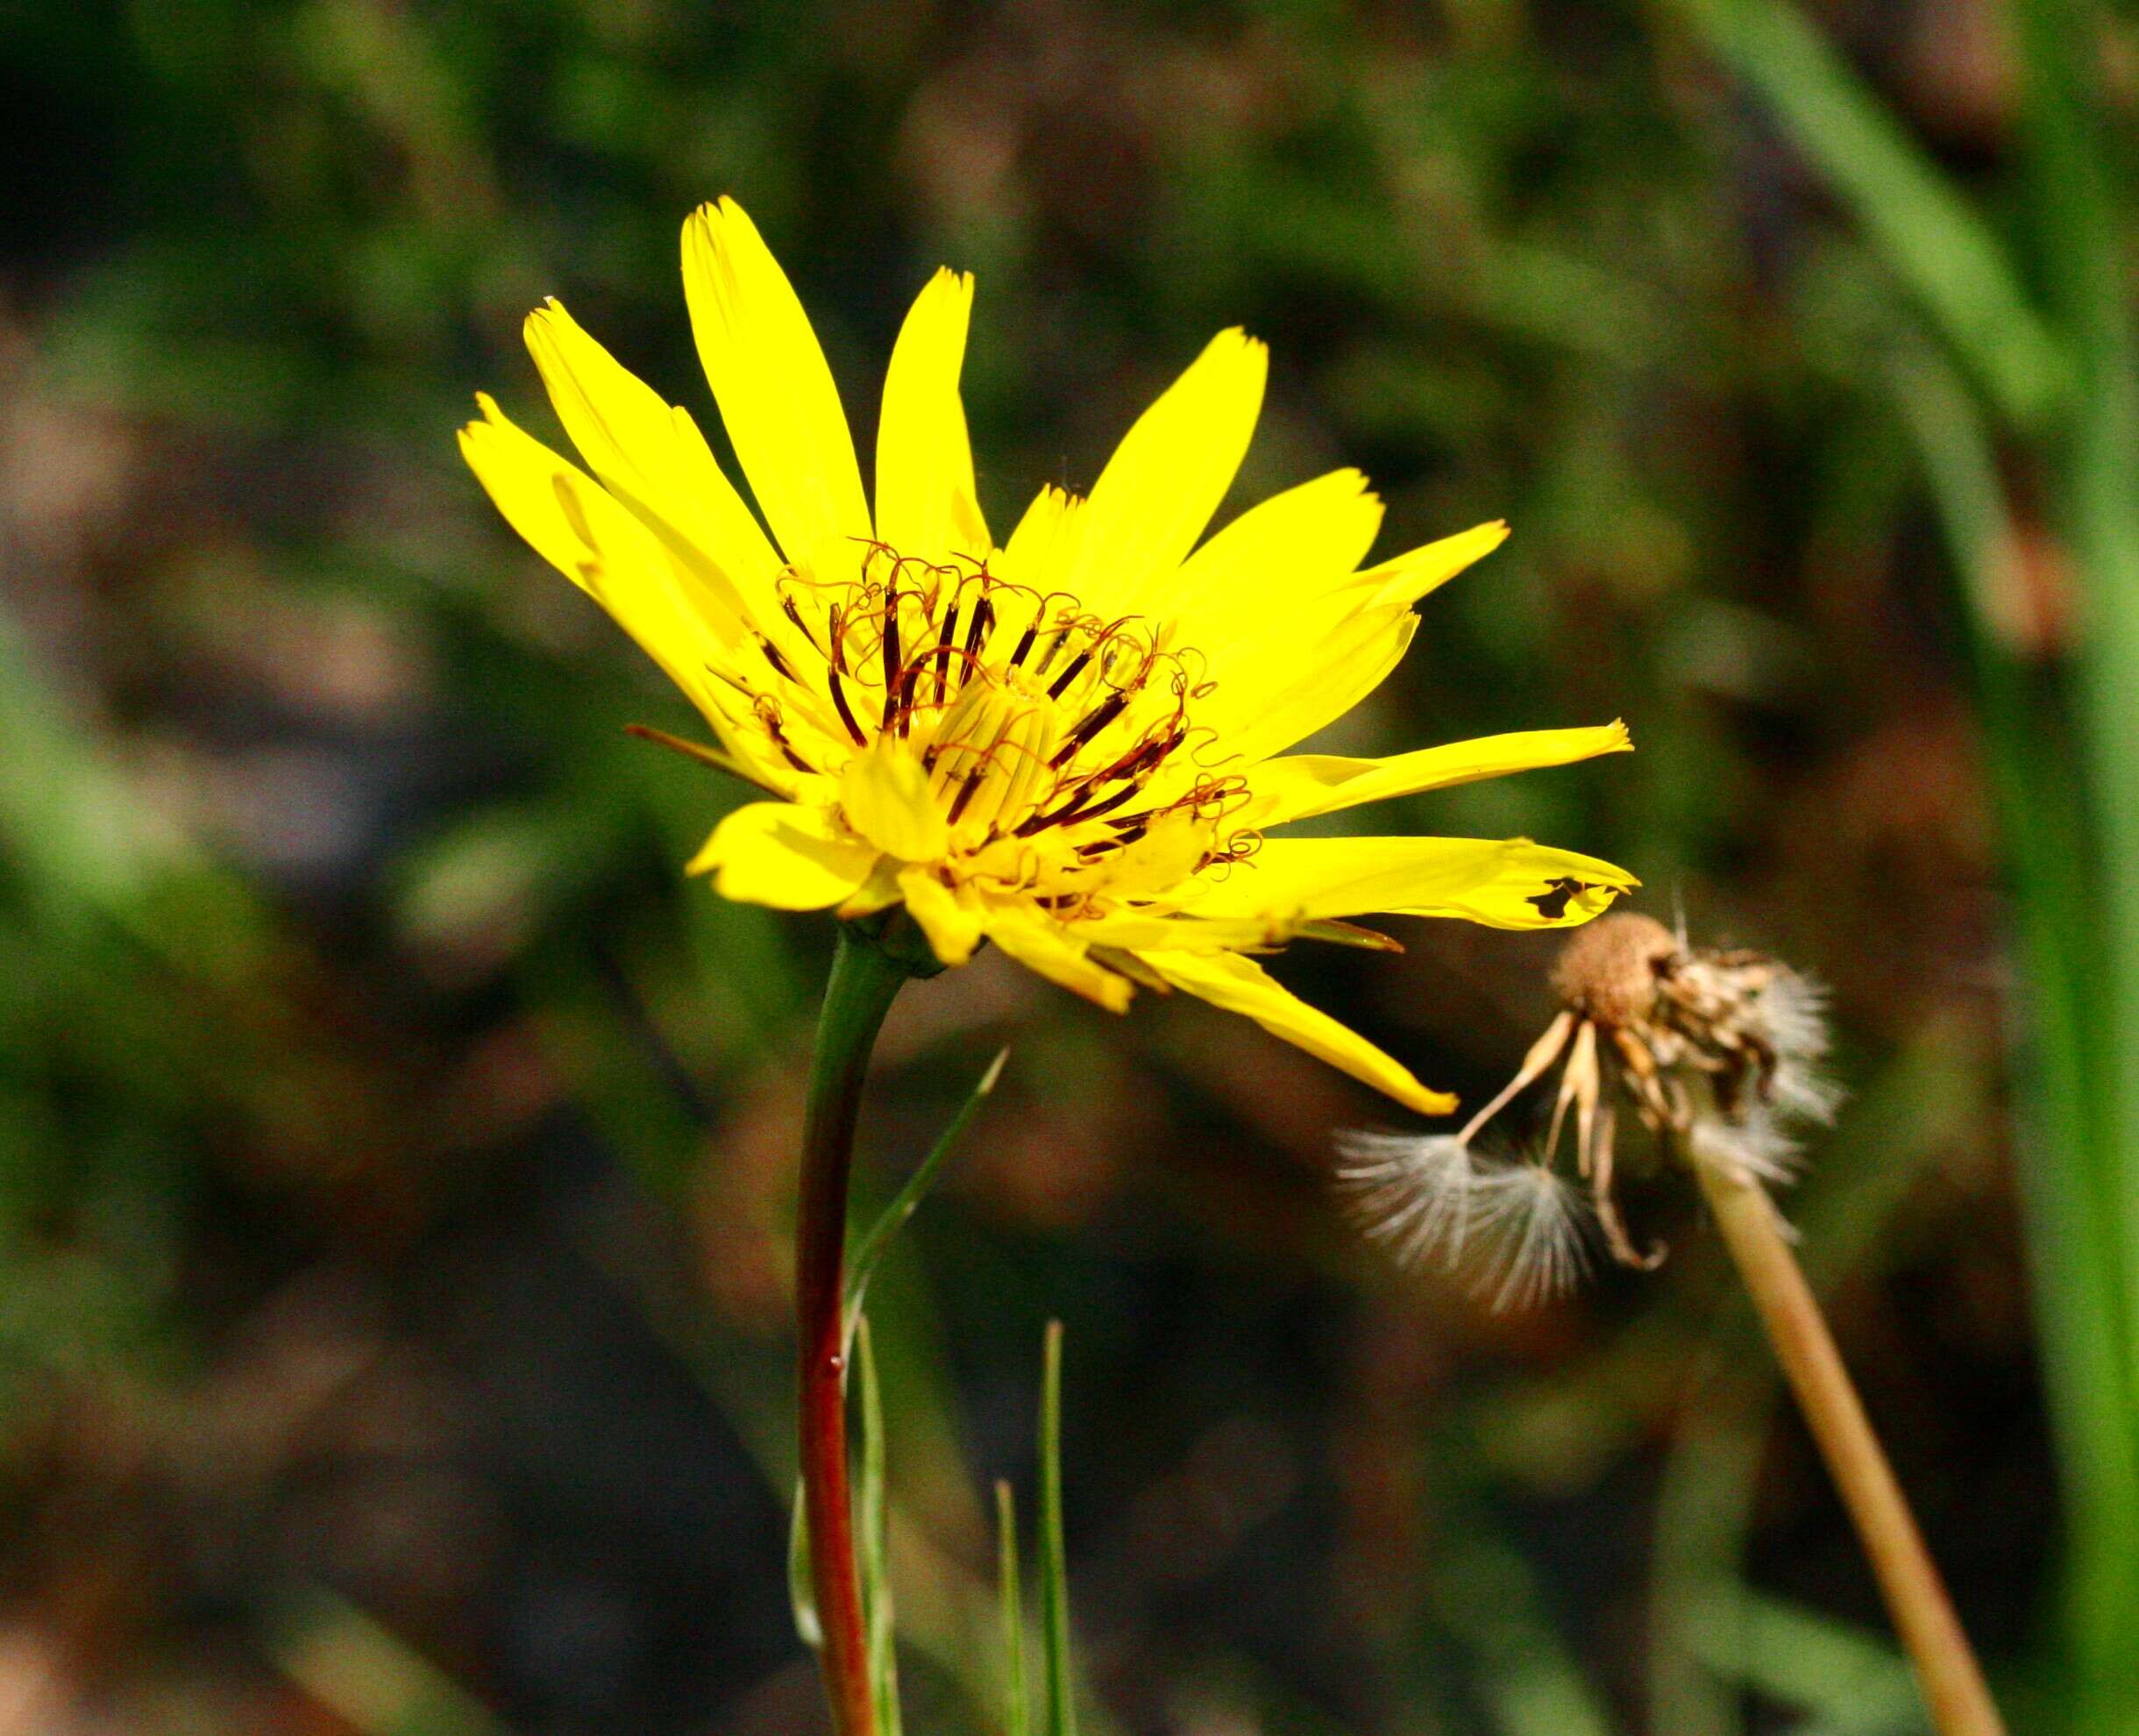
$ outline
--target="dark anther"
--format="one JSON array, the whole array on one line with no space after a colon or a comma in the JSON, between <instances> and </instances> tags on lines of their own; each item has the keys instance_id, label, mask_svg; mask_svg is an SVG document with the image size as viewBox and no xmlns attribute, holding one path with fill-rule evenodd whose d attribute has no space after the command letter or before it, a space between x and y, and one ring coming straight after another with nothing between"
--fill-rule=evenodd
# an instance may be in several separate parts
<instances>
[{"instance_id":1,"label":"dark anther","mask_svg":"<svg viewBox=\"0 0 2139 1736\"><path fill-rule=\"evenodd\" d=\"M889 725L899 696L899 595L895 579L887 588L882 646L885 692L883 723Z\"/></svg>"},{"instance_id":2,"label":"dark anther","mask_svg":"<svg viewBox=\"0 0 2139 1736\"><path fill-rule=\"evenodd\" d=\"M948 672L956 638L960 610L959 601L954 598L945 617L936 655L936 700L939 705L944 703L948 696Z\"/></svg>"},{"instance_id":3,"label":"dark anther","mask_svg":"<svg viewBox=\"0 0 2139 1736\"><path fill-rule=\"evenodd\" d=\"M1138 786L1129 785L1103 800L1093 802L1089 781L1079 793L1061 807L1049 813L1033 815L1015 829L1014 836L1027 836L1048 828L1096 819L1116 809L1137 793Z\"/></svg>"},{"instance_id":4,"label":"dark anther","mask_svg":"<svg viewBox=\"0 0 2139 1736\"><path fill-rule=\"evenodd\" d=\"M1008 667L1014 669L1020 666L1032 648L1038 629L1038 620L1036 616L1034 621L1025 629L1008 662Z\"/></svg>"},{"instance_id":5,"label":"dark anther","mask_svg":"<svg viewBox=\"0 0 2139 1736\"><path fill-rule=\"evenodd\" d=\"M785 679L793 681L797 679L792 668L770 639L759 634L757 639L764 655L776 673Z\"/></svg>"},{"instance_id":6,"label":"dark anther","mask_svg":"<svg viewBox=\"0 0 2139 1736\"><path fill-rule=\"evenodd\" d=\"M928 659L925 652L913 665L906 668L900 679L898 709L898 720L899 733L902 738L908 736L920 671Z\"/></svg>"},{"instance_id":7,"label":"dark anther","mask_svg":"<svg viewBox=\"0 0 2139 1736\"><path fill-rule=\"evenodd\" d=\"M995 613L991 600L984 593L977 603L968 629L964 649L968 676L977 662L979 652L994 622Z\"/></svg>"},{"instance_id":8,"label":"dark anther","mask_svg":"<svg viewBox=\"0 0 2139 1736\"><path fill-rule=\"evenodd\" d=\"M828 668L828 679L830 696L842 723L857 746L865 744L867 737L854 716L846 696L839 669L835 664Z\"/></svg>"},{"instance_id":9,"label":"dark anther","mask_svg":"<svg viewBox=\"0 0 2139 1736\"><path fill-rule=\"evenodd\" d=\"M959 822L977 791L987 768L987 763L984 760L967 774L947 814L947 822L954 826Z\"/></svg>"},{"instance_id":10,"label":"dark anther","mask_svg":"<svg viewBox=\"0 0 2139 1736\"><path fill-rule=\"evenodd\" d=\"M822 649L803 620L796 600L790 594L783 598L783 611L814 648L821 653Z\"/></svg>"},{"instance_id":11,"label":"dark anther","mask_svg":"<svg viewBox=\"0 0 2139 1736\"><path fill-rule=\"evenodd\" d=\"M1049 769L1058 769L1064 765L1088 743L1116 718L1128 704L1128 694L1123 692L1117 692L1084 717L1073 729L1048 763Z\"/></svg>"},{"instance_id":12,"label":"dark anther","mask_svg":"<svg viewBox=\"0 0 2139 1736\"><path fill-rule=\"evenodd\" d=\"M1091 658L1091 650L1088 647L1076 656L1050 686L1048 691L1049 698L1058 698L1066 688L1087 665ZM1044 664L1041 672L1044 672Z\"/></svg>"}]
</instances>

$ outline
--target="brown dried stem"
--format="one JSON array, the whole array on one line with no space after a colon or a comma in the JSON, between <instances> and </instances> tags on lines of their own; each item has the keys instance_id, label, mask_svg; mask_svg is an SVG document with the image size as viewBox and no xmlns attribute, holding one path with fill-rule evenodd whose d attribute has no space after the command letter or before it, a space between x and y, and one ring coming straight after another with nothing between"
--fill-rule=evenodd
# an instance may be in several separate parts
<instances>
[{"instance_id":1,"label":"brown dried stem","mask_svg":"<svg viewBox=\"0 0 2139 1736\"><path fill-rule=\"evenodd\" d=\"M1940 1736L2003 1736L2004 1725L1942 1581L1766 1192L1757 1182L1701 1162L1694 1166L1772 1344L1864 1546Z\"/></svg>"}]
</instances>

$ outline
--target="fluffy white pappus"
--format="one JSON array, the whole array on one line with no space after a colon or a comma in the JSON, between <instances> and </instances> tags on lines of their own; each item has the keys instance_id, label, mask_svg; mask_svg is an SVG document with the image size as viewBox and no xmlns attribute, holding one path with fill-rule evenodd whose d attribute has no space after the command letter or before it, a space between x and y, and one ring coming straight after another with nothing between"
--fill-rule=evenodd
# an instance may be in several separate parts
<instances>
[{"instance_id":1,"label":"fluffy white pappus","mask_svg":"<svg viewBox=\"0 0 2139 1736\"><path fill-rule=\"evenodd\" d=\"M1386 1246L1399 1263L1411 1269L1432 1263L1453 1263L1462 1251L1473 1213L1472 1192L1479 1173L1467 1143L1454 1135L1413 1135L1355 1131L1340 1135L1336 1184L1347 1197L1349 1215L1365 1234Z\"/></svg>"},{"instance_id":2,"label":"fluffy white pappus","mask_svg":"<svg viewBox=\"0 0 2139 1736\"><path fill-rule=\"evenodd\" d=\"M1783 1056L1780 1059L1768 1087L1771 1102L1778 1113L1820 1127L1832 1124L1844 1093L1842 1087L1810 1062Z\"/></svg>"},{"instance_id":3,"label":"fluffy white pappus","mask_svg":"<svg viewBox=\"0 0 2139 1736\"><path fill-rule=\"evenodd\" d=\"M1786 1186L1795 1179L1801 1167L1802 1151L1772 1107L1759 1105L1737 1115L1727 1116L1713 1109L1695 1116L1687 1137L1687 1149L1696 1163L1716 1168L1740 1182Z\"/></svg>"},{"instance_id":4,"label":"fluffy white pappus","mask_svg":"<svg viewBox=\"0 0 2139 1736\"><path fill-rule=\"evenodd\" d=\"M1594 1213L1587 1199L1541 1158L1478 1167L1473 1184L1476 1226L1484 1261L1473 1289L1496 1313L1533 1307L1573 1288L1589 1269L1595 1226Z\"/></svg>"},{"instance_id":5,"label":"fluffy white pappus","mask_svg":"<svg viewBox=\"0 0 2139 1736\"><path fill-rule=\"evenodd\" d=\"M1780 967L1760 993L1759 1004L1769 1042L1780 1062L1810 1070L1827 1055L1830 1045L1828 1014L1830 993L1823 983L1789 969Z\"/></svg>"}]
</instances>

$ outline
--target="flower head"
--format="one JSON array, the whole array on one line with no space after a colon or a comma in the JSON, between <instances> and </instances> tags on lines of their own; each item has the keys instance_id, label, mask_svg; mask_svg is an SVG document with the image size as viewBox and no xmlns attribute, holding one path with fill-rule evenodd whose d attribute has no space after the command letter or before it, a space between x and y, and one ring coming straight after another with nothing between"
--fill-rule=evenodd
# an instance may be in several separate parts
<instances>
[{"instance_id":1,"label":"flower head","mask_svg":"<svg viewBox=\"0 0 2139 1736\"><path fill-rule=\"evenodd\" d=\"M724 474L693 420L624 370L553 302L528 320L529 349L590 475L524 434L485 395L461 448L506 517L535 548L596 598L698 706L719 745L699 751L765 793L721 821L692 864L732 899L863 917L903 904L942 964L963 964L984 937L1040 973L1118 1011L1138 985L1181 989L1245 1015L1420 1111L1446 1113L1454 1101L1274 982L1249 956L1301 935L1393 948L1348 919L1370 913L1451 916L1517 929L1579 924L1635 883L1610 864L1520 840L1270 836L1287 823L1388 798L1627 748L1623 725L1515 734L1373 760L1282 752L1349 710L1395 667L1417 626L1412 604L1503 540L1492 523L1361 570L1382 513L1359 473L1344 470L1289 489L1204 537L1246 452L1265 382L1265 349L1238 331L1225 331L1132 428L1086 498L1045 487L999 544L982 515L958 386L972 280L940 271L906 317L884 381L872 511L832 378L798 299L747 216L727 199L695 212L684 229L684 283L701 356L757 513Z\"/></svg>"},{"instance_id":2,"label":"flower head","mask_svg":"<svg viewBox=\"0 0 2139 1736\"><path fill-rule=\"evenodd\" d=\"M1777 959L1752 950L1695 948L1649 917L1625 912L1604 917L1567 943L1553 974L1561 1007L1507 1085L1453 1135L1348 1135L1341 1142L1338 1179L1362 1227L1409 1263L1459 1261L1472 1229L1499 1230L1498 1266L1488 1276L1498 1307L1563 1289L1580 1271L1584 1213L1551 1167L1573 1110L1575 1161L1604 1242L1621 1263L1650 1269L1664 1257L1661 1247L1639 1251L1627 1233L1614 1195L1617 1103L1621 1096L1683 1161L1739 1186L1778 1185L1795 1176L1799 1128L1831 1121L1840 1095L1822 1070L1829 1042L1823 990ZM1479 1160L1473 1144L1506 1105L1558 1065L1561 1071L1549 1130L1539 1154L1521 1163Z\"/></svg>"}]
</instances>

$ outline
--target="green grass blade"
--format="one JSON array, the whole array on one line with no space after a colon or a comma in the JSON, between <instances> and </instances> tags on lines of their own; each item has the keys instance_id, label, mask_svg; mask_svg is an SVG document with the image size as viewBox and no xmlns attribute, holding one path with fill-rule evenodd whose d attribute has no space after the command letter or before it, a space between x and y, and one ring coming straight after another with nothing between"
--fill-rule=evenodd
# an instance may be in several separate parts
<instances>
[{"instance_id":1,"label":"green grass blade","mask_svg":"<svg viewBox=\"0 0 2139 1736\"><path fill-rule=\"evenodd\" d=\"M2016 943L2027 982L2019 1034L2022 1169L2035 1306L2067 1508L2066 1602L2076 1650L2094 1675L2139 1651L2139 1441L2134 1429L2135 1263L2123 1246L2119 1185L2126 1170L2114 1100L2123 1068L2102 1020L2100 918L2082 823L2065 779L2041 778L2038 768L2063 757L2041 720L2029 672L1998 638L1999 587L2017 582L2007 571L2015 541L1991 440L1965 392L1932 358L1901 356L1888 365L1904 419L1916 440L1943 530L1962 580L1987 768L2013 886Z\"/></svg>"},{"instance_id":2,"label":"green grass blade","mask_svg":"<svg viewBox=\"0 0 2139 1736\"><path fill-rule=\"evenodd\" d=\"M2063 395L2065 364L2050 331L2031 306L2002 243L1831 44L1786 0L1673 0L1673 6L1773 108L1795 142L1854 211L1884 258L2002 410L2017 422L2036 422Z\"/></svg>"},{"instance_id":3,"label":"green grass blade","mask_svg":"<svg viewBox=\"0 0 2139 1736\"><path fill-rule=\"evenodd\" d=\"M788 1586L792 1616L799 1636L812 1650L821 1649L823 1642L822 1630L815 1604L810 1561L805 1493L798 1481L792 1506L787 1567Z\"/></svg>"},{"instance_id":4,"label":"green grass blade","mask_svg":"<svg viewBox=\"0 0 2139 1736\"><path fill-rule=\"evenodd\" d=\"M1020 1589L1020 1564L1013 1493L1007 1481L998 1479L995 1487L998 1523L999 1598L1004 1654L1004 1721L1006 1736L1029 1736L1032 1723Z\"/></svg>"},{"instance_id":5,"label":"green grass blade","mask_svg":"<svg viewBox=\"0 0 2139 1736\"><path fill-rule=\"evenodd\" d=\"M480 1701L386 1626L353 1604L323 1587L308 1584L286 1592L266 1611L264 1639L278 1668L359 1736L506 1736L507 1726Z\"/></svg>"},{"instance_id":6,"label":"green grass blade","mask_svg":"<svg viewBox=\"0 0 2139 1736\"><path fill-rule=\"evenodd\" d=\"M885 1422L870 1325L865 1316L859 1319L856 1331L856 1369L860 1397L862 1447L857 1492L860 1579L868 1641L870 1671L879 1736L899 1736L901 1725L897 1674L894 1604L888 1569L888 1514Z\"/></svg>"},{"instance_id":7,"label":"green grass blade","mask_svg":"<svg viewBox=\"0 0 2139 1736\"><path fill-rule=\"evenodd\" d=\"M1714 1362L1685 1406L1659 1478L1651 1550L1647 1671L1651 1723L1674 1736L1743 1736L1745 1726L1737 1689L1719 1678L1710 1661L1715 1629L1741 1622L1747 1595L1739 1578L1764 1443L1765 1391L1720 1379Z\"/></svg>"},{"instance_id":8,"label":"green grass blade","mask_svg":"<svg viewBox=\"0 0 2139 1736\"><path fill-rule=\"evenodd\" d=\"M2121 208L2102 117L2109 100L2097 63L2107 18L2100 8L2067 0L2021 0L2014 10L2023 72L2023 122L2042 275L2076 358L2079 388L2056 452L2059 525L2076 560L2086 624L2079 715L2099 835L2100 880L2093 924L2107 966L2105 992L2091 1011L2107 1032L2090 1078L2100 1088L2093 1205L2116 1230L2115 1270L2121 1287L2126 1450L2133 1451L2132 1395L2139 1389L2139 1071L2129 1061L2139 1030L2139 756L2132 752L2133 708L2139 696L2139 352L2129 306L2128 213ZM2103 1560L2099 1539L2087 1538L2072 1588L2072 1633L2092 1707L2078 1714L2083 1727L2139 1729L2139 1563L2131 1547ZM2120 1515L2128 1540L2139 1529L2128 1511Z\"/></svg>"},{"instance_id":9,"label":"green grass blade","mask_svg":"<svg viewBox=\"0 0 2139 1736\"><path fill-rule=\"evenodd\" d=\"M1489 1710L1493 1728L1503 1736L1612 1736L1612 1720L1554 1627L1528 1565L1518 1552L1492 1535L1482 1515L1476 1515L1460 1534L1451 1526L1448 1548L1432 1574L1434 1612L1445 1627L1477 1661L1476 1690Z\"/></svg>"},{"instance_id":10,"label":"green grass blade","mask_svg":"<svg viewBox=\"0 0 2139 1736\"><path fill-rule=\"evenodd\" d=\"M1046 1333L1040 1446L1041 1509L1041 1579L1045 1703L1045 1736L1076 1736L1061 1462L1062 1327L1054 1320Z\"/></svg>"},{"instance_id":11,"label":"green grass blade","mask_svg":"<svg viewBox=\"0 0 2139 1736\"><path fill-rule=\"evenodd\" d=\"M915 1213L942 1166L958 1145L977 1113L996 1086L1009 1057L1009 1049L999 1050L931 1149L854 1248L849 1264L847 1304L851 1334L853 1318L858 1315L871 1277L895 1234Z\"/></svg>"},{"instance_id":12,"label":"green grass blade","mask_svg":"<svg viewBox=\"0 0 2139 1736\"><path fill-rule=\"evenodd\" d=\"M1820 1736L1911 1736L1922 1726L1923 1710L1913 1673L1903 1656L1873 1633L1778 1598L1742 1589L1738 1597L1695 1624L1693 1633L1703 1659L1717 1674L1805 1712Z\"/></svg>"}]
</instances>

